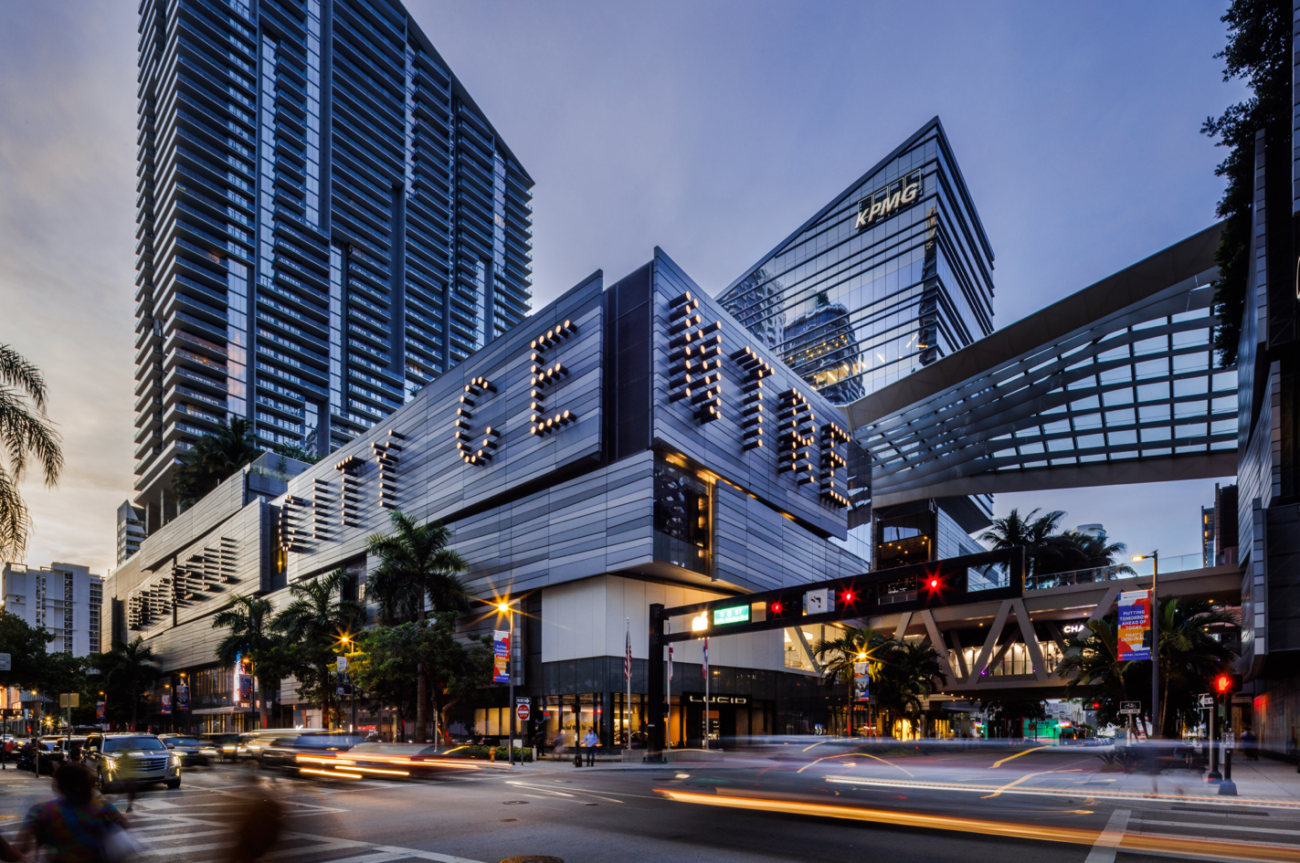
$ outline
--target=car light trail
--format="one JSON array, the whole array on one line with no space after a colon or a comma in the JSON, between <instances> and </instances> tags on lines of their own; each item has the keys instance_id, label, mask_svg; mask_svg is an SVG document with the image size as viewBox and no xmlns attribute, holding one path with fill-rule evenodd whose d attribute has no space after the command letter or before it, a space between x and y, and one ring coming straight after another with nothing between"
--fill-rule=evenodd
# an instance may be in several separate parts
<instances>
[{"instance_id":1,"label":"car light trail","mask_svg":"<svg viewBox=\"0 0 1300 863\"><path fill-rule=\"evenodd\" d=\"M400 776L410 776L410 772L376 768L361 767L351 763L345 765L341 765L339 769L344 769L361 773Z\"/></svg>"},{"instance_id":2,"label":"car light trail","mask_svg":"<svg viewBox=\"0 0 1300 863\"><path fill-rule=\"evenodd\" d=\"M795 800L735 796L655 789L659 793L676 802L779 813L860 821L899 826L1092 846L1101 835L1101 831L1066 827L1022 824L967 818L875 809ZM1295 846L1264 845L1124 833L1118 845L1122 850L1179 856L1187 859L1242 860L1255 863L1295 863L1297 856Z\"/></svg>"},{"instance_id":3,"label":"car light trail","mask_svg":"<svg viewBox=\"0 0 1300 863\"><path fill-rule=\"evenodd\" d=\"M354 773L347 773L339 771L329 771L303 767L299 768L300 773L317 775L331 777L339 777L353 779L360 779L364 778L362 775Z\"/></svg>"},{"instance_id":4,"label":"car light trail","mask_svg":"<svg viewBox=\"0 0 1300 863\"><path fill-rule=\"evenodd\" d=\"M999 793L1098 799L1148 802L1157 801L1189 802L1234 807L1251 804L1281 809L1300 810L1300 803L1291 801L1263 800L1237 797L1231 798L1216 796L1169 795L1157 797L1149 794L1129 793L1090 789L1042 788L1023 786L951 783L833 776L823 777L826 782L865 787L879 787L895 789L958 791L985 794Z\"/></svg>"}]
</instances>

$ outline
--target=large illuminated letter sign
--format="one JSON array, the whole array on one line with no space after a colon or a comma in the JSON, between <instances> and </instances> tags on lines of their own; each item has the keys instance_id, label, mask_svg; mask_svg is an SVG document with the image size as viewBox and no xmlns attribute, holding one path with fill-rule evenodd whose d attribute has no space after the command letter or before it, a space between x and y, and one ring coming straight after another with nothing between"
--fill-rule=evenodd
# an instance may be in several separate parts
<instances>
[{"instance_id":1,"label":"large illuminated letter sign","mask_svg":"<svg viewBox=\"0 0 1300 863\"><path fill-rule=\"evenodd\" d=\"M720 418L721 392L721 322L717 321L701 326L702 318L698 313L699 299L686 292L669 303L669 401L688 400L694 410L697 422L706 423Z\"/></svg>"},{"instance_id":2,"label":"large illuminated letter sign","mask_svg":"<svg viewBox=\"0 0 1300 863\"><path fill-rule=\"evenodd\" d=\"M837 508L848 508L850 503L846 495L841 493L841 486L837 484L837 471L847 466L846 459L839 453L838 448L848 443L850 439L848 434L833 422L822 425L820 443L821 461L820 495L824 501Z\"/></svg>"},{"instance_id":3,"label":"large illuminated letter sign","mask_svg":"<svg viewBox=\"0 0 1300 863\"><path fill-rule=\"evenodd\" d=\"M578 328L570 321L566 320L530 342L530 357L531 413L530 432L535 435L545 435L559 430L576 421L576 415L568 410L550 412L546 406L546 399L558 384L568 376L568 370L558 361L548 365L547 354L576 333Z\"/></svg>"},{"instance_id":4,"label":"large illuminated letter sign","mask_svg":"<svg viewBox=\"0 0 1300 863\"><path fill-rule=\"evenodd\" d=\"M460 396L453 427L453 432L458 453L465 463L476 466L484 466L490 462L497 448L501 430L490 426L485 429L480 440L473 430L473 413L476 402L496 392L495 386L482 376L473 378L464 388L464 393Z\"/></svg>"},{"instance_id":5,"label":"large illuminated letter sign","mask_svg":"<svg viewBox=\"0 0 1300 863\"><path fill-rule=\"evenodd\" d=\"M763 447L764 421L764 402L763 379L773 374L773 368L748 346L732 354L731 358L744 372L742 387L742 450L748 450Z\"/></svg>"},{"instance_id":6,"label":"large illuminated letter sign","mask_svg":"<svg viewBox=\"0 0 1300 863\"><path fill-rule=\"evenodd\" d=\"M778 427L778 472L790 471L801 486L814 480L810 458L810 450L813 443L815 419L806 398L793 388L781 393Z\"/></svg>"}]
</instances>

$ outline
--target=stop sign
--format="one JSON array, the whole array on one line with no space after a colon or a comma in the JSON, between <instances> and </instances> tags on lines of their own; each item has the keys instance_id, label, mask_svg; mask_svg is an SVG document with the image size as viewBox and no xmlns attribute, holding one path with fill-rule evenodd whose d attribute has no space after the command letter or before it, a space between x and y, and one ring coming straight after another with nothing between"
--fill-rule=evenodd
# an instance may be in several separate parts
<instances>
[{"instance_id":1,"label":"stop sign","mask_svg":"<svg viewBox=\"0 0 1300 863\"><path fill-rule=\"evenodd\" d=\"M517 717L520 722L527 722L530 716L530 705L527 703L521 703L516 705L516 711Z\"/></svg>"}]
</instances>

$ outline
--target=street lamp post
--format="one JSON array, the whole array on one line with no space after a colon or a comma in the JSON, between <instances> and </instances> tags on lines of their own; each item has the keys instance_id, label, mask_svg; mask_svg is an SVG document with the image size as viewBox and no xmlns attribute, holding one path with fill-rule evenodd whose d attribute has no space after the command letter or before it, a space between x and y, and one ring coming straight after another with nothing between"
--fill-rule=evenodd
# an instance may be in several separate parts
<instances>
[{"instance_id":1,"label":"street lamp post","mask_svg":"<svg viewBox=\"0 0 1300 863\"><path fill-rule=\"evenodd\" d=\"M1149 555L1138 555L1133 557L1133 561L1140 561L1148 557L1152 559L1153 565L1153 576L1150 600L1151 628L1152 694L1152 707L1151 711L1152 727L1151 735L1153 739L1159 736L1160 730L1158 726L1159 714L1159 664L1158 660L1159 642L1159 616L1157 588L1158 584L1158 561L1159 553L1156 549Z\"/></svg>"},{"instance_id":2,"label":"street lamp post","mask_svg":"<svg viewBox=\"0 0 1300 863\"><path fill-rule=\"evenodd\" d=\"M516 732L516 716L514 698L514 688L513 655L515 647L514 628L514 616L510 608L510 599L498 603L497 608L498 612L507 615L508 620L509 642L507 653L507 672L509 692L508 699L508 707L510 714L509 725L510 723L508 746L508 763L513 764L513 745Z\"/></svg>"}]
</instances>

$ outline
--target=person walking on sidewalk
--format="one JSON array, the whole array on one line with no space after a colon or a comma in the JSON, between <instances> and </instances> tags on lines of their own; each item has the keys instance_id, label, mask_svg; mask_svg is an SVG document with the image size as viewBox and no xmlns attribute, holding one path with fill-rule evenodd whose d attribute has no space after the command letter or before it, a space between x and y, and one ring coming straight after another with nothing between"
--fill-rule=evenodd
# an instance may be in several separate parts
<instances>
[{"instance_id":1,"label":"person walking on sidewalk","mask_svg":"<svg viewBox=\"0 0 1300 863\"><path fill-rule=\"evenodd\" d=\"M586 749L586 766L594 766L594 760L596 748L599 744L599 739L595 732L594 727L590 727L582 741L583 745Z\"/></svg>"}]
</instances>

